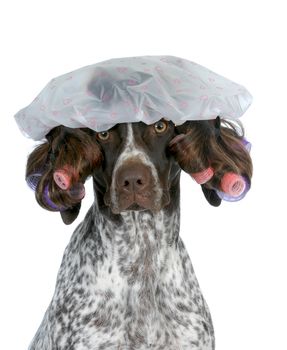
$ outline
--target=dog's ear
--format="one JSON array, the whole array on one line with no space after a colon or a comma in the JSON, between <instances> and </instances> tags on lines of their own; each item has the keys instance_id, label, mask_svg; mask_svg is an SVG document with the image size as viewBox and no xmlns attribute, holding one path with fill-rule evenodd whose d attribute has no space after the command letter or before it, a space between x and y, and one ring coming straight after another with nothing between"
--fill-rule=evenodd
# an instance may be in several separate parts
<instances>
[{"instance_id":1,"label":"dog's ear","mask_svg":"<svg viewBox=\"0 0 287 350\"><path fill-rule=\"evenodd\" d=\"M63 221L66 225L68 225L74 222L74 221L77 217L80 211L81 205L81 201L74 206L65 210L60 212L61 217Z\"/></svg>"},{"instance_id":2,"label":"dog's ear","mask_svg":"<svg viewBox=\"0 0 287 350\"><path fill-rule=\"evenodd\" d=\"M201 185L205 197L210 204L214 206L219 206L221 202L221 198L228 200L233 200L234 193L246 188L247 192L250 187L252 174L252 162L248 150L245 145L244 132L242 125L238 122L231 122L218 118L214 120L202 121L190 121L182 125L175 128L177 135L169 142L169 150L173 155L181 168L193 177L196 182ZM242 191L242 195L236 198L243 198L244 195Z\"/></svg>"},{"instance_id":3,"label":"dog's ear","mask_svg":"<svg viewBox=\"0 0 287 350\"><path fill-rule=\"evenodd\" d=\"M62 126L60 126L51 130L46 136L47 141L37 146L29 156L27 161L26 172L26 180L28 184L35 192L35 196L39 205L48 210L53 211L60 211L61 217L65 224L71 224L77 217L79 213L81 205L81 201L85 194L84 184L87 178L101 165L102 159L102 153L94 135L87 129L73 129Z\"/></svg>"},{"instance_id":4,"label":"dog's ear","mask_svg":"<svg viewBox=\"0 0 287 350\"><path fill-rule=\"evenodd\" d=\"M215 207L216 207L220 206L221 202L221 198L219 197L214 189L211 189L207 188L203 185L201 185L202 190L205 197L209 204Z\"/></svg>"}]
</instances>

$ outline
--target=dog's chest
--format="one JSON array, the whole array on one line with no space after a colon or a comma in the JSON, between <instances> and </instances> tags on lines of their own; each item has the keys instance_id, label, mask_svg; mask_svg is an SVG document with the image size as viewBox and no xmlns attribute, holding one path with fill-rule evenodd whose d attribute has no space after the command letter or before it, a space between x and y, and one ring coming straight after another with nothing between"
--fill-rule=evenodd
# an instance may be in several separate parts
<instances>
[{"instance_id":1,"label":"dog's chest","mask_svg":"<svg viewBox=\"0 0 287 350\"><path fill-rule=\"evenodd\" d=\"M204 317L204 302L187 253L181 240L177 242L172 242L173 231L167 232L163 221L153 224L147 220L141 220L135 225L127 220L122 230L114 227L113 238L97 243L93 240L87 240L83 246L83 261L76 260L67 262L74 271L71 275L70 286L71 293L70 298L65 300L65 306L69 311L66 318L70 336L70 348L74 345L74 350L107 349L168 349L172 350L190 348L191 344L196 349L205 349L202 344L207 344L210 340L207 323ZM111 228L106 222L100 229L103 237L109 237Z\"/></svg>"}]
</instances>

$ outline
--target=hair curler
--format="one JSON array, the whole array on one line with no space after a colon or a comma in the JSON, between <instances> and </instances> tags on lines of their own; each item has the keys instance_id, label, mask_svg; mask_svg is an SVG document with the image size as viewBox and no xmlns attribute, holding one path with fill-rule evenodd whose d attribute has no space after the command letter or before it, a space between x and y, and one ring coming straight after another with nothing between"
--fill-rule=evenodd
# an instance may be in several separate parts
<instances>
[{"instance_id":1,"label":"hair curler","mask_svg":"<svg viewBox=\"0 0 287 350\"><path fill-rule=\"evenodd\" d=\"M71 166L67 165L60 169L57 169L53 174L53 178L55 182L58 186L60 188L63 190L67 190L69 189L71 185L71 181L74 174L73 168Z\"/></svg>"},{"instance_id":2,"label":"hair curler","mask_svg":"<svg viewBox=\"0 0 287 350\"><path fill-rule=\"evenodd\" d=\"M85 196L85 188L83 183L82 182L78 182L72 187L68 190L67 191L70 195L70 196L76 200L81 201ZM36 172L31 174L26 178L26 181L29 187L34 191L36 191L36 189L42 175L42 173L40 172ZM63 206L59 206L52 202L49 196L49 188L48 184L47 184L44 189L44 199L47 205L51 208L58 211L63 211L67 209L67 207Z\"/></svg>"},{"instance_id":3,"label":"hair curler","mask_svg":"<svg viewBox=\"0 0 287 350\"><path fill-rule=\"evenodd\" d=\"M247 139L243 138L242 141L242 143L246 150L250 153L252 145Z\"/></svg>"},{"instance_id":4,"label":"hair curler","mask_svg":"<svg viewBox=\"0 0 287 350\"><path fill-rule=\"evenodd\" d=\"M214 170L210 167L208 167L208 168L196 173L192 173L190 174L195 181L199 184L203 184L207 182L212 178L214 174Z\"/></svg>"},{"instance_id":5,"label":"hair curler","mask_svg":"<svg viewBox=\"0 0 287 350\"><path fill-rule=\"evenodd\" d=\"M216 190L217 193L220 198L227 201L238 201L242 199L246 194L250 188L250 185L246 178L240 175L233 173L229 172L224 175L221 180L221 190L223 191Z\"/></svg>"},{"instance_id":6,"label":"hair curler","mask_svg":"<svg viewBox=\"0 0 287 350\"><path fill-rule=\"evenodd\" d=\"M44 189L44 198L47 205L51 208L57 211L64 211L68 208L64 206L59 206L54 203L55 202L52 202L49 196L49 189L47 184Z\"/></svg>"},{"instance_id":7,"label":"hair curler","mask_svg":"<svg viewBox=\"0 0 287 350\"><path fill-rule=\"evenodd\" d=\"M72 197L80 201L81 200L85 197L85 188L83 183L82 182L78 182L68 191L71 196Z\"/></svg>"},{"instance_id":8,"label":"hair curler","mask_svg":"<svg viewBox=\"0 0 287 350\"><path fill-rule=\"evenodd\" d=\"M42 175L42 173L38 172L36 172L31 174L26 178L26 182L30 188L34 191L36 191L37 186Z\"/></svg>"}]
</instances>

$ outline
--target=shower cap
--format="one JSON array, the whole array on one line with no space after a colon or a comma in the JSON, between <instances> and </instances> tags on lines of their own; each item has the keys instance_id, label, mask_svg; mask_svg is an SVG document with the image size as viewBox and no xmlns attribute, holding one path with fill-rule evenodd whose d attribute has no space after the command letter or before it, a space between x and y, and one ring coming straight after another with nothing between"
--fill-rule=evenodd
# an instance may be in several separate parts
<instances>
[{"instance_id":1,"label":"shower cap","mask_svg":"<svg viewBox=\"0 0 287 350\"><path fill-rule=\"evenodd\" d=\"M236 120L245 112L252 102L252 96L244 87L198 64L183 58L172 56L138 56L111 59L81 68L52 79L33 101L30 105L20 110L15 116L16 122L24 135L35 140L40 140L54 127L62 125L72 128L83 128L87 127L98 132L107 130L119 123L134 122L143 122L147 124L151 124L163 118L170 120L178 126L188 120L203 120L214 119L218 116Z\"/></svg>"}]
</instances>

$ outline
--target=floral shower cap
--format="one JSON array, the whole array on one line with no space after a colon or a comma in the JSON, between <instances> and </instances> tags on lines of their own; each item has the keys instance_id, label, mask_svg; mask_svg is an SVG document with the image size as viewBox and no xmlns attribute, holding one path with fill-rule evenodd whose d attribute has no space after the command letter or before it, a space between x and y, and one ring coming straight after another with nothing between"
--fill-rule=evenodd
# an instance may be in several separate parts
<instances>
[{"instance_id":1,"label":"floral shower cap","mask_svg":"<svg viewBox=\"0 0 287 350\"><path fill-rule=\"evenodd\" d=\"M244 87L198 64L185 59L173 56L139 56L133 57L115 58L81 68L55 78L50 81L33 101L30 105L20 110L15 116L16 122L24 135L35 140L40 140L54 127L62 125L72 128L82 128L87 127L98 132L107 130L119 123L134 122L154 123L162 118L170 120L178 126L188 120L203 120L214 119L218 116L230 119L236 119L243 115L252 102L252 96Z\"/></svg>"}]
</instances>

